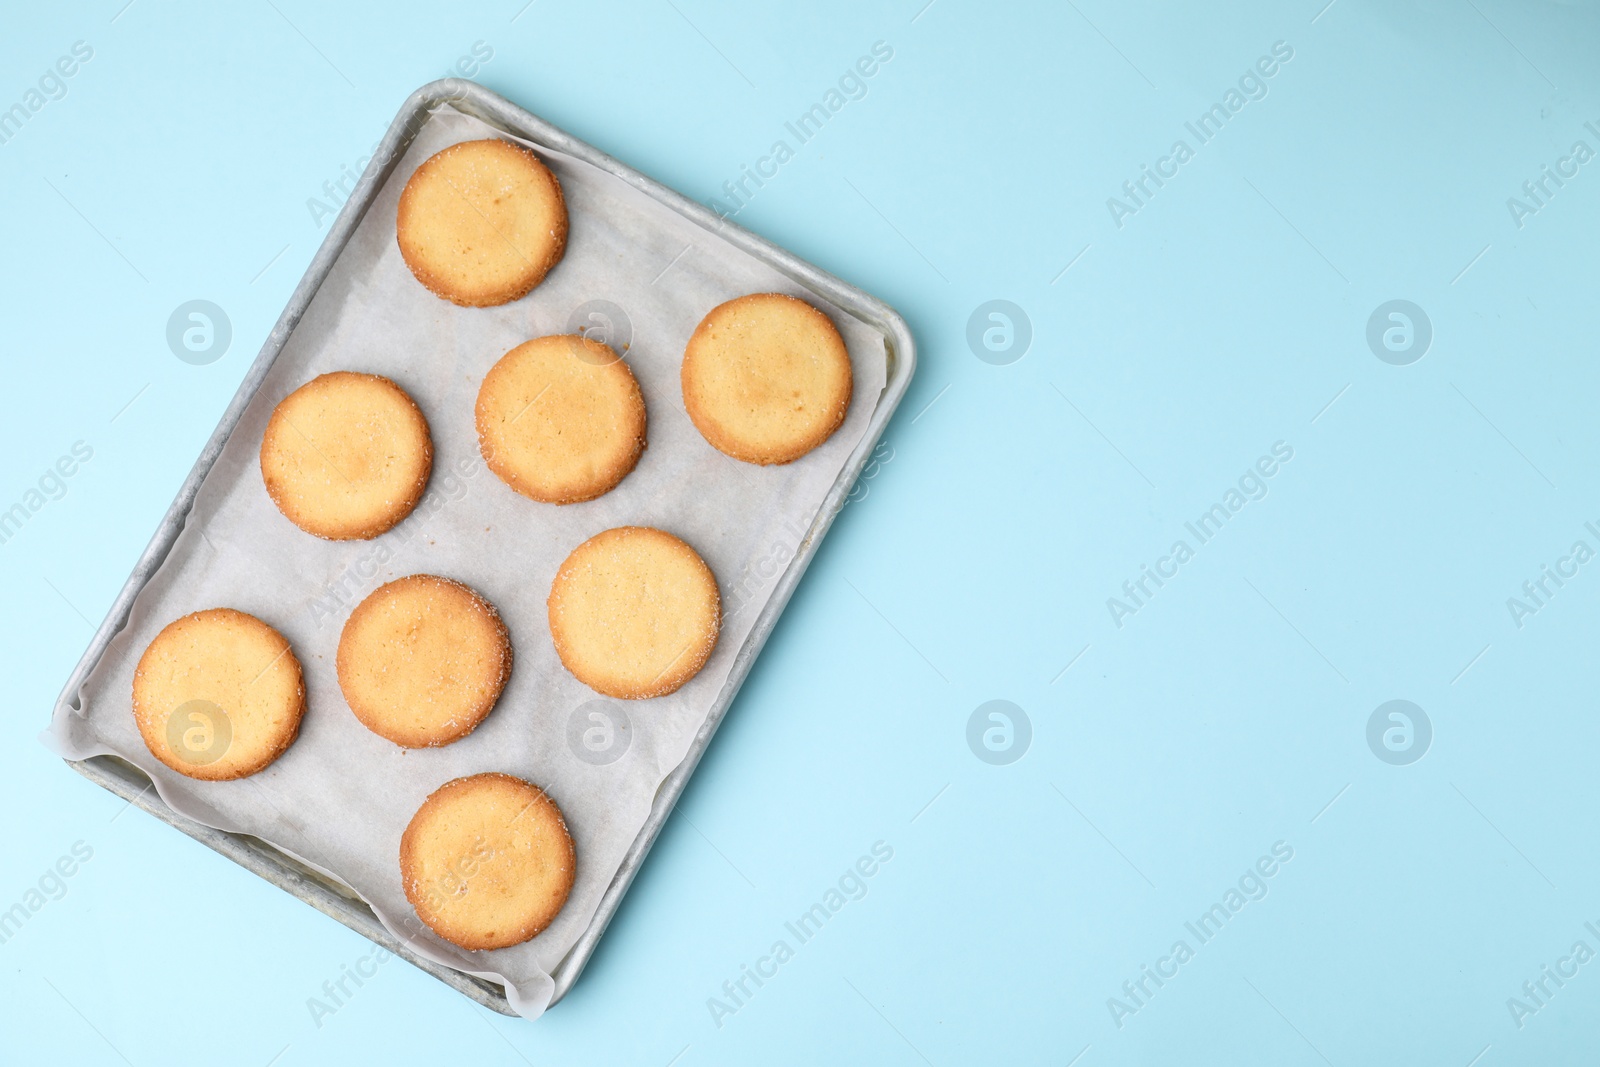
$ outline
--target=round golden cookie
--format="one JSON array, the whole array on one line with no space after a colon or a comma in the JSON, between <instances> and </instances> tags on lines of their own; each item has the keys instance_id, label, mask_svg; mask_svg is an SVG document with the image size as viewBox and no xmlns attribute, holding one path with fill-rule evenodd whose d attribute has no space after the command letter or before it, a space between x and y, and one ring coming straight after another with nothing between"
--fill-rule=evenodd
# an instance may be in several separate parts
<instances>
[{"instance_id":1,"label":"round golden cookie","mask_svg":"<svg viewBox=\"0 0 1600 1067\"><path fill-rule=\"evenodd\" d=\"M133 676L133 714L142 738L153 755L171 769L195 779L211 781L235 779L254 774L272 763L296 738L305 706L302 667L283 635L254 616L233 609L218 608L185 615L166 626L143 652Z\"/></svg>"},{"instance_id":2,"label":"round golden cookie","mask_svg":"<svg viewBox=\"0 0 1600 1067\"><path fill-rule=\"evenodd\" d=\"M526 295L564 255L569 220L560 185L553 173L530 150L497 138L458 143L433 155L413 172L399 199L396 237L404 260L417 279L433 293L464 307L498 306Z\"/></svg>"},{"instance_id":3,"label":"round golden cookie","mask_svg":"<svg viewBox=\"0 0 1600 1067\"><path fill-rule=\"evenodd\" d=\"M447 745L471 733L493 709L509 676L513 657L509 635L495 608L467 586L453 580L420 573L389 582L373 592L355 608L342 630L336 657L337 676L342 693L358 720L375 733L407 749Z\"/></svg>"},{"instance_id":4,"label":"round golden cookie","mask_svg":"<svg viewBox=\"0 0 1600 1067\"><path fill-rule=\"evenodd\" d=\"M573 551L558 570L547 603L552 641L562 662L574 676L602 694L627 700L672 694L700 671L716 644L720 623L720 594L712 572L692 548L671 534L649 527L619 527L595 535Z\"/></svg>"},{"instance_id":5,"label":"round golden cookie","mask_svg":"<svg viewBox=\"0 0 1600 1067\"><path fill-rule=\"evenodd\" d=\"M564 505L593 499L611 490L635 467L646 445L646 413L642 393L629 367L607 345L575 334L535 338L512 349L493 366L485 377L476 401L476 422L481 452L489 468L516 491L537 501Z\"/></svg>"},{"instance_id":6,"label":"round golden cookie","mask_svg":"<svg viewBox=\"0 0 1600 1067\"><path fill-rule=\"evenodd\" d=\"M852 372L846 345L828 316L801 300L778 293L750 294L717 306L702 320L688 342L681 368L681 385L686 412L708 442L720 451L746 462L765 465L789 463L825 442L843 422L852 394Z\"/></svg>"},{"instance_id":7,"label":"round golden cookie","mask_svg":"<svg viewBox=\"0 0 1600 1067\"><path fill-rule=\"evenodd\" d=\"M340 371L319 376L294 391L279 404L268 421L260 451L260 465L266 489L282 513L303 530L330 540L370 539L384 533L410 514L422 497L432 468L433 451L427 420L408 394L392 381L377 375Z\"/></svg>"},{"instance_id":8,"label":"round golden cookie","mask_svg":"<svg viewBox=\"0 0 1600 1067\"><path fill-rule=\"evenodd\" d=\"M401 839L400 868L404 892L421 920L441 938L468 950L498 949L528 941L550 925L568 898L575 877L575 848L559 808L539 787L503 773L485 773L451 780L429 796L411 820Z\"/></svg>"}]
</instances>

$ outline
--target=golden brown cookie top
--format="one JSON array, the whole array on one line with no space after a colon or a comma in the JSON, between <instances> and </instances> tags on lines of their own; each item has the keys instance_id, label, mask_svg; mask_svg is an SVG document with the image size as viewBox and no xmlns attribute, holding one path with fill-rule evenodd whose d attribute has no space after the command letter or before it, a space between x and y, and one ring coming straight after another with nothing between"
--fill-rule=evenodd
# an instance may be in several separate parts
<instances>
[{"instance_id":1,"label":"golden brown cookie top","mask_svg":"<svg viewBox=\"0 0 1600 1067\"><path fill-rule=\"evenodd\" d=\"M252 615L226 607L187 614L164 627L141 656L133 677L133 714L142 738L153 755L171 769L194 779L213 781L234 779L254 774L272 763L296 738L305 706L302 669L287 640L276 630Z\"/></svg>"},{"instance_id":2,"label":"golden brown cookie top","mask_svg":"<svg viewBox=\"0 0 1600 1067\"><path fill-rule=\"evenodd\" d=\"M595 535L573 551L558 570L547 603L552 640L562 662L578 679L606 696L635 699L665 695L677 690L702 669L716 643L720 624L720 596L714 575L693 548L669 533L649 527L619 527Z\"/></svg>"},{"instance_id":3,"label":"golden brown cookie top","mask_svg":"<svg viewBox=\"0 0 1600 1067\"><path fill-rule=\"evenodd\" d=\"M541 281L564 254L569 219L557 177L528 149L497 138L461 142L438 152L417 168L405 185L398 205L397 240L404 260L418 280L432 292L461 306L482 307L500 305L522 297Z\"/></svg>"},{"instance_id":4,"label":"golden brown cookie top","mask_svg":"<svg viewBox=\"0 0 1600 1067\"><path fill-rule=\"evenodd\" d=\"M780 293L746 295L718 306L705 316L689 340L680 372L685 409L706 440L722 452L746 462L765 465L789 463L825 442L844 420L852 394L852 372L846 345L828 316L804 301Z\"/></svg>"},{"instance_id":5,"label":"golden brown cookie top","mask_svg":"<svg viewBox=\"0 0 1600 1067\"><path fill-rule=\"evenodd\" d=\"M303 530L330 540L370 539L388 530L407 516L421 499L431 472L433 452L428 423L411 397L392 380L378 375L341 371L318 376L281 400L268 421L260 451L260 467L267 491L282 513Z\"/></svg>"},{"instance_id":6,"label":"golden brown cookie top","mask_svg":"<svg viewBox=\"0 0 1600 1067\"><path fill-rule=\"evenodd\" d=\"M419 918L443 939L469 950L500 949L527 941L549 926L568 898L576 873L575 847L558 806L538 787L509 774L487 773L451 780L429 796L411 820L400 841L400 867L403 889Z\"/></svg>"},{"instance_id":7,"label":"golden brown cookie top","mask_svg":"<svg viewBox=\"0 0 1600 1067\"><path fill-rule=\"evenodd\" d=\"M476 402L475 416L481 451L490 470L518 492L540 502L567 504L594 499L616 486L636 465L646 445L646 413L642 393L628 365L604 344L574 334L535 338L510 350L486 375Z\"/></svg>"},{"instance_id":8,"label":"golden brown cookie top","mask_svg":"<svg viewBox=\"0 0 1600 1067\"><path fill-rule=\"evenodd\" d=\"M412 748L445 745L466 736L486 718L500 697L511 670L512 650L508 632L494 607L466 585L446 578L418 573L382 585L356 607L341 632L336 663L340 688L353 713L367 728L400 746Z\"/></svg>"}]
</instances>

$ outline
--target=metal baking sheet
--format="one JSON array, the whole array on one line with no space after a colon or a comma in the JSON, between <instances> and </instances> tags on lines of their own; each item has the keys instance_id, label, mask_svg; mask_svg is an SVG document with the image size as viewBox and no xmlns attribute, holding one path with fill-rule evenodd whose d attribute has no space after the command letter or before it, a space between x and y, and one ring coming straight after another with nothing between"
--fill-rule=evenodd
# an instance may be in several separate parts
<instances>
[{"instance_id":1,"label":"metal baking sheet","mask_svg":"<svg viewBox=\"0 0 1600 1067\"><path fill-rule=\"evenodd\" d=\"M697 733L686 757L659 786L647 819L606 890L589 925L551 973L555 988L550 1004L560 1000L580 974L798 582L907 389L915 366L914 345L904 321L885 304L714 214L474 83L450 79L423 86L406 101L249 371L218 426L65 687L57 708L76 710L79 689L128 620L134 600L165 559L181 531L203 482L285 343L410 142L435 109L448 105L504 132L577 158L609 173L727 243L747 253L881 333L888 363L885 386L865 430L736 656L731 673ZM346 888L256 838L215 829L179 815L161 800L142 771L110 755L68 762L82 774L295 895L482 1004L506 1014L514 1014L500 985L416 955L380 923L370 908Z\"/></svg>"}]
</instances>

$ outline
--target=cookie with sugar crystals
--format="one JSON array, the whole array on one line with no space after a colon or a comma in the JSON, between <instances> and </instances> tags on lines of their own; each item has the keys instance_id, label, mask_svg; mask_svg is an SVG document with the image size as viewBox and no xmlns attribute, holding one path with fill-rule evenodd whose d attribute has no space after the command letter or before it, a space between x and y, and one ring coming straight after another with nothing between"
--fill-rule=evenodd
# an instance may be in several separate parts
<instances>
[{"instance_id":1,"label":"cookie with sugar crystals","mask_svg":"<svg viewBox=\"0 0 1600 1067\"><path fill-rule=\"evenodd\" d=\"M402 190L397 213L397 241L404 261L421 284L436 295L462 306L483 307L502 305L528 294L563 257L568 231L568 214L559 181L531 150L498 138L461 142L437 152L415 170Z\"/></svg>"},{"instance_id":2,"label":"cookie with sugar crystals","mask_svg":"<svg viewBox=\"0 0 1600 1067\"><path fill-rule=\"evenodd\" d=\"M560 660L575 677L604 695L627 700L672 694L700 671L716 645L720 623L720 594L711 570L691 547L670 533L647 527L619 527L599 533L576 548L561 565L547 601L550 632Z\"/></svg>"},{"instance_id":3,"label":"cookie with sugar crystals","mask_svg":"<svg viewBox=\"0 0 1600 1067\"><path fill-rule=\"evenodd\" d=\"M827 315L802 300L775 292L743 296L717 306L701 321L688 342L681 368L681 385L686 412L708 442L727 455L749 463L765 465L790 463L824 443L844 421L852 395L853 379L849 355L841 335Z\"/></svg>"},{"instance_id":4,"label":"cookie with sugar crystals","mask_svg":"<svg viewBox=\"0 0 1600 1067\"><path fill-rule=\"evenodd\" d=\"M306 705L302 669L287 640L277 630L252 615L227 607L187 614L167 625L146 648L134 672L132 691L133 714L142 739L153 755L169 768L194 779L209 781L233 780L259 772L279 757L296 738Z\"/></svg>"},{"instance_id":5,"label":"cookie with sugar crystals","mask_svg":"<svg viewBox=\"0 0 1600 1067\"><path fill-rule=\"evenodd\" d=\"M543 503L567 504L591 500L611 490L636 466L646 446L646 410L641 390L628 365L605 344L577 335L554 335L529 340L506 353L485 376L476 402L475 416L482 455L490 469L517 492Z\"/></svg>"},{"instance_id":6,"label":"cookie with sugar crystals","mask_svg":"<svg viewBox=\"0 0 1600 1067\"><path fill-rule=\"evenodd\" d=\"M267 424L260 450L260 467L267 492L283 514L303 530L329 540L369 539L386 532L410 514L422 497L432 470L433 450L428 423L411 397L392 380L378 375L341 371L321 375L298 388L277 405Z\"/></svg>"},{"instance_id":7,"label":"cookie with sugar crystals","mask_svg":"<svg viewBox=\"0 0 1600 1067\"><path fill-rule=\"evenodd\" d=\"M494 708L510 674L513 653L508 631L495 608L467 585L445 578L419 573L387 583L366 597L347 619L338 644L336 667L340 689L354 714L369 730L405 748L432 747L452 743L472 732Z\"/></svg>"},{"instance_id":8,"label":"cookie with sugar crystals","mask_svg":"<svg viewBox=\"0 0 1600 1067\"><path fill-rule=\"evenodd\" d=\"M483 773L448 781L425 800L404 831L400 847L400 871L404 893L423 923L444 939L467 950L503 949L529 940L547 928L565 904L574 881L576 864L575 847L558 806L538 786L504 773Z\"/></svg>"}]
</instances>

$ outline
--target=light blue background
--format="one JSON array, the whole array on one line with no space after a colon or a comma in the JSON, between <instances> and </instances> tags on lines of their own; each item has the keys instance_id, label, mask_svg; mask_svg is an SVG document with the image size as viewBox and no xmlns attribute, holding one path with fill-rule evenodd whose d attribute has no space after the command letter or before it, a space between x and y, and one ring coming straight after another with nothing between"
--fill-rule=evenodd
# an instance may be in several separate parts
<instances>
[{"instance_id":1,"label":"light blue background","mask_svg":"<svg viewBox=\"0 0 1600 1067\"><path fill-rule=\"evenodd\" d=\"M0 42L0 108L81 39L95 57L0 150L5 389L0 392L0 509L81 439L95 455L0 551L6 610L0 664L12 686L0 752L0 909L81 839L94 856L0 952L0 1061L23 1063L926 1063L1576 1064L1600 1056L1600 962L1591 962L1519 1030L1505 1003L1599 921L1595 689L1600 563L1591 563L1519 630L1505 602L1600 520L1593 276L1600 162L1590 163L1519 230L1505 202L1600 120L1595 5L1477 0L989 5L960 0L813 3L803 12L699 0L346 6L302 1L9 5ZM876 474L841 516L587 972L569 997L535 1024L494 1016L398 960L317 1027L306 1001L371 949L363 939L72 774L33 737L323 236L305 202L371 147L406 96L484 41L495 53L476 80L702 202L757 158L877 40L895 55L739 215L738 221L887 300L912 323L922 363ZM1280 439L1295 458L1121 630L1105 604ZM1267 87L1119 230L1105 205L1278 40L1295 51ZM879 839L895 858L720 1029L705 1004ZM1106 1005L1278 840L1295 858L1120 1030ZM1009 767L980 763L964 740L972 709L995 697L1017 702L1034 725L1030 750ZM181 364L163 340L168 314L194 297L226 308L235 339L219 363ZM1421 762L1390 767L1366 747L1367 716L1395 697L1423 706L1436 734ZM1366 347L1367 316L1395 297L1423 306L1436 336L1420 363L1388 366ZM1025 308L1035 336L1019 363L982 363L964 339L972 309L1000 297Z\"/></svg>"}]
</instances>

